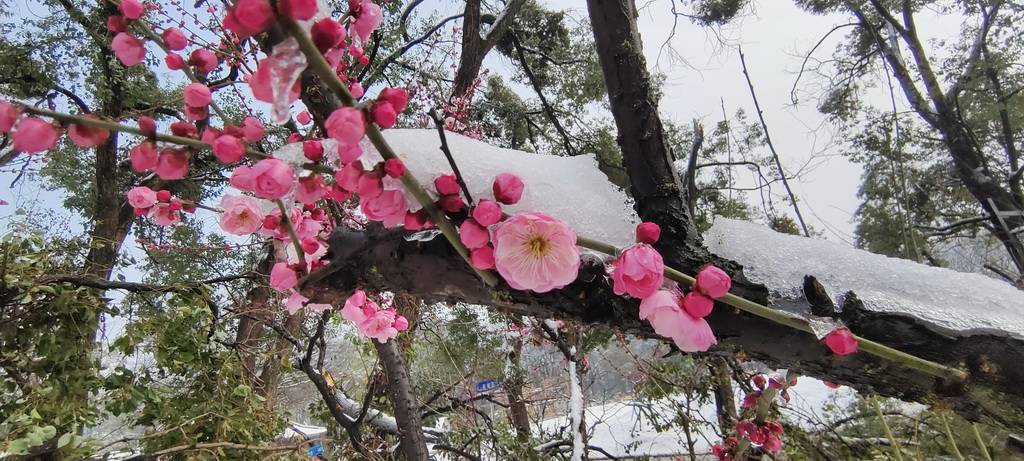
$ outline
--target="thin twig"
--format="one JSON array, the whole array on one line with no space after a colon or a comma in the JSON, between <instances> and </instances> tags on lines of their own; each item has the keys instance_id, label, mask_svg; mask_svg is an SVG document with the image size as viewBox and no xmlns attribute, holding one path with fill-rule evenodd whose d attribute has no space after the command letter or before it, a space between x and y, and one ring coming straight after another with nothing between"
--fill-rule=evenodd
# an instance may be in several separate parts
<instances>
[{"instance_id":1,"label":"thin twig","mask_svg":"<svg viewBox=\"0 0 1024 461\"><path fill-rule=\"evenodd\" d=\"M773 159L779 171L784 186L787 192L800 225L803 232L806 237L810 237L809 232L798 206L795 195L789 185L778 154L770 137L769 131L761 109L745 62L745 57L740 47L739 54L744 76L748 85L760 123L764 132L766 142L772 154Z\"/></svg>"},{"instance_id":2,"label":"thin twig","mask_svg":"<svg viewBox=\"0 0 1024 461\"><path fill-rule=\"evenodd\" d=\"M472 207L474 202L467 185L449 148L445 132L443 121L435 109L432 109L427 113L433 121L437 130L441 142L440 149L444 154L455 175L456 180L466 197L468 204Z\"/></svg>"}]
</instances>

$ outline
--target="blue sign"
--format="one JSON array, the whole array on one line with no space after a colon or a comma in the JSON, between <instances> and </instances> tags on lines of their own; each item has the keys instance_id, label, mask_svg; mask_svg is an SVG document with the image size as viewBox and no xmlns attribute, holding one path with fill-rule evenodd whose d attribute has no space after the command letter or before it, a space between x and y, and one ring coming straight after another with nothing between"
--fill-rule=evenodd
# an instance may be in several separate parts
<instances>
[{"instance_id":1,"label":"blue sign","mask_svg":"<svg viewBox=\"0 0 1024 461\"><path fill-rule=\"evenodd\" d=\"M476 392L480 393L489 391L497 388L501 386L500 382L493 380L485 380L477 383L475 387Z\"/></svg>"},{"instance_id":2,"label":"blue sign","mask_svg":"<svg viewBox=\"0 0 1024 461\"><path fill-rule=\"evenodd\" d=\"M315 443L308 447L308 454L313 457L321 457L324 453L324 449L319 443Z\"/></svg>"}]
</instances>

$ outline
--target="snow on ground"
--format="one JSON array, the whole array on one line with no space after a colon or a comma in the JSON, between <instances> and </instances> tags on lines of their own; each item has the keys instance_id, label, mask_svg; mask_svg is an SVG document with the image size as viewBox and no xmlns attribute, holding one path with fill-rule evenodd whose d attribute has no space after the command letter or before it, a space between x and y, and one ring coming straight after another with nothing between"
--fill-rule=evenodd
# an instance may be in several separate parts
<instances>
[{"instance_id":1,"label":"snow on ground","mask_svg":"<svg viewBox=\"0 0 1024 461\"><path fill-rule=\"evenodd\" d=\"M800 297L804 274L815 275L835 297L851 290L872 310L905 313L945 328L958 331L983 330L997 330L1024 336L1024 293L1001 281L974 273L963 273L876 254L828 241L778 233L768 228L748 222L719 218L704 238L707 245L715 253L743 264L750 280L765 284L779 297Z\"/></svg>"},{"instance_id":2,"label":"snow on ground","mask_svg":"<svg viewBox=\"0 0 1024 461\"><path fill-rule=\"evenodd\" d=\"M675 422L669 430L659 431L654 421L663 426L676 419L685 407L685 400L681 395L675 397L651 401L626 400L587 407L585 411L587 427L593 429L588 444L602 448L617 458L625 458L645 456L656 457L686 456L690 452L684 430ZM845 407L856 399L856 391L846 387L833 390L817 379L801 377L796 385L788 389L791 399L788 405L779 400L781 408L791 421L809 430L820 430L829 419L825 408L832 406ZM694 423L691 434L697 459L713 459L710 446L721 441L717 431L717 415L713 399L700 404L692 404L691 413ZM539 422L540 438L545 441L561 433L565 437L570 425L566 416L561 416ZM743 394L737 386L734 390L738 403L742 401ZM593 450L590 454L591 459L608 459ZM912 413L921 405L907 404L906 412Z\"/></svg>"}]
</instances>

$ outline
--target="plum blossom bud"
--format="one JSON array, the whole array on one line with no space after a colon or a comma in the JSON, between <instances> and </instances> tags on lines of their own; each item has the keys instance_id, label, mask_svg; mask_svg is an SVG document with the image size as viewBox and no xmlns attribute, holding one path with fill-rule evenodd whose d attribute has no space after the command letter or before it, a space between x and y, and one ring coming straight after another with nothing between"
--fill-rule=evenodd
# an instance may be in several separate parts
<instances>
[{"instance_id":1,"label":"plum blossom bud","mask_svg":"<svg viewBox=\"0 0 1024 461\"><path fill-rule=\"evenodd\" d=\"M209 73L216 69L218 65L218 59L214 53L204 48L200 48L195 50L191 53L189 63L197 68L201 73Z\"/></svg>"},{"instance_id":2,"label":"plum blossom bud","mask_svg":"<svg viewBox=\"0 0 1024 461\"><path fill-rule=\"evenodd\" d=\"M511 205L519 202L523 193L524 185L521 179L517 176L510 173L502 173L496 176L493 184L492 191L496 200L504 204Z\"/></svg>"},{"instance_id":3,"label":"plum blossom bud","mask_svg":"<svg viewBox=\"0 0 1024 461\"><path fill-rule=\"evenodd\" d=\"M145 9L141 2L137 0L121 0L118 6L119 11L128 19L132 20L136 20L140 18L144 12Z\"/></svg>"},{"instance_id":4,"label":"plum blossom bud","mask_svg":"<svg viewBox=\"0 0 1024 461\"><path fill-rule=\"evenodd\" d=\"M470 257L472 266L479 270L487 270L495 268L494 249L490 245L486 245L472 250Z\"/></svg>"},{"instance_id":5,"label":"plum blossom bud","mask_svg":"<svg viewBox=\"0 0 1024 461\"><path fill-rule=\"evenodd\" d=\"M381 91L377 99L381 101L389 103L394 109L398 113L402 112L405 108L409 99L408 93L405 89L399 88L386 88Z\"/></svg>"},{"instance_id":6,"label":"plum blossom bud","mask_svg":"<svg viewBox=\"0 0 1024 461\"><path fill-rule=\"evenodd\" d=\"M494 201L486 199L481 199L474 208L472 212L472 216L480 225L487 227L497 223L501 220L502 214L501 205Z\"/></svg>"},{"instance_id":7,"label":"plum blossom bud","mask_svg":"<svg viewBox=\"0 0 1024 461\"><path fill-rule=\"evenodd\" d=\"M708 265L697 274L696 279L696 290L711 298L719 298L727 294L731 286L731 278L722 270L712 265Z\"/></svg>"},{"instance_id":8,"label":"plum blossom bud","mask_svg":"<svg viewBox=\"0 0 1024 461\"><path fill-rule=\"evenodd\" d=\"M396 159L388 159L384 164L384 170L386 174L390 177L394 178L398 178L402 176L405 172L405 167L403 162L399 159L395 158Z\"/></svg>"},{"instance_id":9,"label":"plum blossom bud","mask_svg":"<svg viewBox=\"0 0 1024 461\"><path fill-rule=\"evenodd\" d=\"M482 226L473 219L466 219L459 228L459 233L460 239L465 246L470 249L480 248L489 243L490 238L487 229Z\"/></svg>"},{"instance_id":10,"label":"plum blossom bud","mask_svg":"<svg viewBox=\"0 0 1024 461\"><path fill-rule=\"evenodd\" d=\"M858 343L856 338L847 327L840 327L828 334L823 340L826 346L835 354L839 356L851 355L857 351Z\"/></svg>"},{"instance_id":11,"label":"plum blossom bud","mask_svg":"<svg viewBox=\"0 0 1024 461\"><path fill-rule=\"evenodd\" d=\"M303 155L309 160L313 162L317 162L323 158L324 152L321 142L317 140L311 140L303 142Z\"/></svg>"},{"instance_id":12,"label":"plum blossom bud","mask_svg":"<svg viewBox=\"0 0 1024 461\"><path fill-rule=\"evenodd\" d=\"M393 106L389 103L382 101L377 101L372 106L370 110L374 123L381 127L386 129L394 126L397 120L397 113Z\"/></svg>"},{"instance_id":13,"label":"plum blossom bud","mask_svg":"<svg viewBox=\"0 0 1024 461\"><path fill-rule=\"evenodd\" d=\"M185 64L184 59L179 55L174 53L170 53L165 56L164 60L166 65L169 70L180 70L184 68Z\"/></svg>"},{"instance_id":14,"label":"plum blossom bud","mask_svg":"<svg viewBox=\"0 0 1024 461\"><path fill-rule=\"evenodd\" d=\"M641 222L636 229L636 241L640 243L644 243L652 245L656 243L659 240L661 231L660 226L652 222Z\"/></svg>"},{"instance_id":15,"label":"plum blossom bud","mask_svg":"<svg viewBox=\"0 0 1024 461\"><path fill-rule=\"evenodd\" d=\"M186 105L190 107L204 107L210 104L212 100L212 94L210 89L205 84L194 82L185 87L183 91L183 98Z\"/></svg>"},{"instance_id":16,"label":"plum blossom bud","mask_svg":"<svg viewBox=\"0 0 1024 461\"><path fill-rule=\"evenodd\" d=\"M435 188L440 195L454 195L459 194L460 189L456 177L450 174L444 174L446 175L441 175L434 179L434 184Z\"/></svg>"},{"instance_id":17,"label":"plum blossom bud","mask_svg":"<svg viewBox=\"0 0 1024 461\"><path fill-rule=\"evenodd\" d=\"M161 190L156 193L156 197L158 201L162 203L166 203L170 202L172 195L169 190Z\"/></svg>"},{"instance_id":18,"label":"plum blossom bud","mask_svg":"<svg viewBox=\"0 0 1024 461\"><path fill-rule=\"evenodd\" d=\"M457 212L461 210L465 207L465 203L460 195L445 195L438 201L439 205L444 211L452 213Z\"/></svg>"},{"instance_id":19,"label":"plum blossom bud","mask_svg":"<svg viewBox=\"0 0 1024 461\"><path fill-rule=\"evenodd\" d=\"M311 29L311 37L317 47L321 52L325 52L341 43L345 39L346 35L344 27L336 21L330 18L326 18L319 21L314 24Z\"/></svg>"},{"instance_id":20,"label":"plum blossom bud","mask_svg":"<svg viewBox=\"0 0 1024 461\"><path fill-rule=\"evenodd\" d=\"M179 51L185 48L188 44L188 39L180 29L172 27L171 28L165 29L162 34L162 38L166 47L173 51Z\"/></svg>"},{"instance_id":21,"label":"plum blossom bud","mask_svg":"<svg viewBox=\"0 0 1024 461\"><path fill-rule=\"evenodd\" d=\"M151 137L155 136L156 132L156 125L155 121L151 117L145 116L139 116L137 120L138 126L140 130L144 132L146 136Z\"/></svg>"}]
</instances>

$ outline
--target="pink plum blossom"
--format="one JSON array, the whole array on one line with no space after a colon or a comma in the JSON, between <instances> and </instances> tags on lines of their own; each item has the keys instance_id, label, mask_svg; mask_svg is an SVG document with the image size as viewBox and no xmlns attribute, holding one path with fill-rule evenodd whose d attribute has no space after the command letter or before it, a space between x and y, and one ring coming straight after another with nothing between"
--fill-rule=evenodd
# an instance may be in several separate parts
<instances>
[{"instance_id":1,"label":"pink plum blossom","mask_svg":"<svg viewBox=\"0 0 1024 461\"><path fill-rule=\"evenodd\" d=\"M298 310L302 309L305 303L309 301L309 299L302 295L297 291L292 291L291 293L284 303L285 308L289 314L295 314Z\"/></svg>"},{"instance_id":2,"label":"pink plum blossom","mask_svg":"<svg viewBox=\"0 0 1024 461\"><path fill-rule=\"evenodd\" d=\"M39 118L33 117L26 117L17 124L12 135L14 150L29 153L34 153L47 151L53 148L59 136L58 132L54 125Z\"/></svg>"},{"instance_id":3,"label":"pink plum blossom","mask_svg":"<svg viewBox=\"0 0 1024 461\"><path fill-rule=\"evenodd\" d=\"M664 262L659 252L649 245L641 243L624 250L612 264L613 291L618 295L627 294L634 297L643 299L651 295L661 287L663 283Z\"/></svg>"},{"instance_id":4,"label":"pink plum blossom","mask_svg":"<svg viewBox=\"0 0 1024 461\"><path fill-rule=\"evenodd\" d=\"M408 206L404 193L399 190L384 190L375 197L369 199L363 198L361 201L360 207L363 213L368 219L381 222L386 227L395 227L404 223L406 213Z\"/></svg>"},{"instance_id":5,"label":"pink plum blossom","mask_svg":"<svg viewBox=\"0 0 1024 461\"><path fill-rule=\"evenodd\" d=\"M134 171L139 172L143 172L150 171L156 168L158 161L158 156L155 145L151 141L146 141L130 149L129 154L130 162Z\"/></svg>"},{"instance_id":6,"label":"pink plum blossom","mask_svg":"<svg viewBox=\"0 0 1024 461\"><path fill-rule=\"evenodd\" d=\"M144 59L146 51L143 42L137 38L126 32L120 32L114 38L111 43L111 48L118 59L126 66L133 66L138 64Z\"/></svg>"},{"instance_id":7,"label":"pink plum blossom","mask_svg":"<svg viewBox=\"0 0 1024 461\"><path fill-rule=\"evenodd\" d=\"M267 0L239 0L235 5L228 13L223 22L224 27L243 38L258 34L270 28L276 19L272 8L270 4Z\"/></svg>"},{"instance_id":8,"label":"pink plum blossom","mask_svg":"<svg viewBox=\"0 0 1024 461\"><path fill-rule=\"evenodd\" d=\"M155 206L151 208L152 212L152 218L157 225L164 226L169 226L180 222L181 215L180 211L170 206Z\"/></svg>"},{"instance_id":9,"label":"pink plum blossom","mask_svg":"<svg viewBox=\"0 0 1024 461\"><path fill-rule=\"evenodd\" d=\"M254 192L258 197L268 199L278 199L290 192L295 178L293 168L285 162L275 158L268 158L260 161L251 167L242 166L235 169L229 182L238 189Z\"/></svg>"},{"instance_id":10,"label":"pink plum blossom","mask_svg":"<svg viewBox=\"0 0 1024 461\"><path fill-rule=\"evenodd\" d=\"M243 119L241 127L243 135L242 136L246 142L251 143L260 141L265 135L265 128L258 118L248 116Z\"/></svg>"},{"instance_id":11,"label":"pink plum blossom","mask_svg":"<svg viewBox=\"0 0 1024 461\"><path fill-rule=\"evenodd\" d=\"M17 121L20 116L20 111L13 105L5 101L0 101L0 133L6 133L10 131Z\"/></svg>"},{"instance_id":12,"label":"pink plum blossom","mask_svg":"<svg viewBox=\"0 0 1024 461\"><path fill-rule=\"evenodd\" d=\"M282 262L278 262L272 267L270 277L270 286L276 290L284 292L294 287L297 283L298 279L296 271L290 267L288 263Z\"/></svg>"},{"instance_id":13,"label":"pink plum blossom","mask_svg":"<svg viewBox=\"0 0 1024 461\"><path fill-rule=\"evenodd\" d=\"M163 150L159 153L157 165L155 167L155 172L161 179L170 180L176 180L185 178L189 169L189 152L183 149L172 148L168 148Z\"/></svg>"},{"instance_id":14,"label":"pink plum blossom","mask_svg":"<svg viewBox=\"0 0 1024 461\"><path fill-rule=\"evenodd\" d=\"M564 223L546 214L537 212L521 212L500 224L494 232L493 236L495 267L507 283L513 288L519 290L531 290L540 293L563 287L574 281L578 274L580 263L579 251L576 245L576 234Z\"/></svg>"},{"instance_id":15,"label":"pink plum blossom","mask_svg":"<svg viewBox=\"0 0 1024 461\"><path fill-rule=\"evenodd\" d=\"M308 20L312 18L316 15L318 8L317 0L281 0L278 4L279 11L289 18L299 20Z\"/></svg>"},{"instance_id":16,"label":"pink plum blossom","mask_svg":"<svg viewBox=\"0 0 1024 461\"><path fill-rule=\"evenodd\" d=\"M382 11L380 7L369 0L362 0L359 10L359 14L352 26L355 35L358 36L361 42L366 42L372 32L377 29L381 22L382 18Z\"/></svg>"},{"instance_id":17,"label":"pink plum blossom","mask_svg":"<svg viewBox=\"0 0 1024 461\"><path fill-rule=\"evenodd\" d=\"M325 184L322 177L315 173L308 176L303 177L299 179L295 195L295 200L303 204L314 203L322 198L325 188Z\"/></svg>"},{"instance_id":18,"label":"pink plum blossom","mask_svg":"<svg viewBox=\"0 0 1024 461\"><path fill-rule=\"evenodd\" d=\"M127 198L129 203L133 208L141 210L147 210L152 207L157 203L157 193L148 187L144 186L136 186L129 190L127 194Z\"/></svg>"},{"instance_id":19,"label":"pink plum blossom","mask_svg":"<svg viewBox=\"0 0 1024 461\"><path fill-rule=\"evenodd\" d=\"M104 142L109 136L109 131L102 128L98 128L86 125L78 124L72 124L68 130L68 137L78 146L84 148L94 147Z\"/></svg>"},{"instance_id":20,"label":"pink plum blossom","mask_svg":"<svg viewBox=\"0 0 1024 461\"><path fill-rule=\"evenodd\" d=\"M349 107L342 107L334 111L327 119L324 124L329 137L333 138L341 144L348 145L358 144L365 133L365 124L362 112L357 109Z\"/></svg>"},{"instance_id":21,"label":"pink plum blossom","mask_svg":"<svg viewBox=\"0 0 1024 461\"><path fill-rule=\"evenodd\" d=\"M183 88L183 98L186 105L190 107L204 107L210 104L212 100L212 94L210 88L201 83L193 82Z\"/></svg>"},{"instance_id":22,"label":"pink plum blossom","mask_svg":"<svg viewBox=\"0 0 1024 461\"><path fill-rule=\"evenodd\" d=\"M241 141L237 137L226 134L217 137L212 146L213 153L221 162L228 163L232 163L240 161L245 155L245 147Z\"/></svg>"},{"instance_id":23,"label":"pink plum blossom","mask_svg":"<svg viewBox=\"0 0 1024 461\"><path fill-rule=\"evenodd\" d=\"M255 198L247 196L226 196L221 199L220 207L223 211L220 216L219 221L220 227L228 233L241 236L249 235L257 230L261 227L263 220L262 210L260 204Z\"/></svg>"},{"instance_id":24,"label":"pink plum blossom","mask_svg":"<svg viewBox=\"0 0 1024 461\"><path fill-rule=\"evenodd\" d=\"M700 318L694 318L681 309L678 304L678 296L673 292L666 290L659 290L642 301L640 307L640 318L648 321L656 333L662 336L671 338L679 349L688 352L706 351L712 345L716 343L713 333L706 321Z\"/></svg>"}]
</instances>

